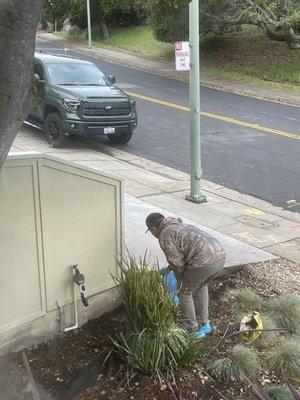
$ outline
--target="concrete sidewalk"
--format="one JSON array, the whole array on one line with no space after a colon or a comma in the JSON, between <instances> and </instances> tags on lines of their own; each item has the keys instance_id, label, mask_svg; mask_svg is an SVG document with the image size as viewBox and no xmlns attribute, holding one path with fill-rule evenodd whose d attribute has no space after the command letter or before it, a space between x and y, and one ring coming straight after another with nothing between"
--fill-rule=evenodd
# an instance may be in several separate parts
<instances>
[{"instance_id":1,"label":"concrete sidewalk","mask_svg":"<svg viewBox=\"0 0 300 400\"><path fill-rule=\"evenodd\" d=\"M89 55L103 61L111 62L139 70L187 82L189 81L189 72L176 72L173 61L155 58L126 50L118 49L94 47L89 49L87 45L74 42L53 34L39 31L37 37L50 43L61 47ZM279 88L274 84L247 83L238 81L237 79L223 78L217 78L201 74L201 84L202 86L223 91L284 104L296 106L300 107L300 98L299 93L286 91Z\"/></svg>"},{"instance_id":2,"label":"concrete sidewalk","mask_svg":"<svg viewBox=\"0 0 300 400\"><path fill-rule=\"evenodd\" d=\"M145 235L144 219L150 211L159 211L167 215L174 215L179 216L203 228L222 241L226 248L228 255L228 266L234 266L268 260L279 255L300 264L300 214L280 209L260 200L207 181L203 181L203 189L208 199L207 203L198 205L185 201L186 191L189 187L189 175L182 172L125 152L121 150L93 141L85 141L85 147L82 141L71 141L69 147L64 149L49 149L43 136L40 132L31 128L23 128L15 140L12 151L36 151L50 153L55 156L87 166L124 180L125 196L126 238L128 246L136 254L142 254L147 247L155 259L165 262L156 241L149 235Z\"/></svg>"}]
</instances>

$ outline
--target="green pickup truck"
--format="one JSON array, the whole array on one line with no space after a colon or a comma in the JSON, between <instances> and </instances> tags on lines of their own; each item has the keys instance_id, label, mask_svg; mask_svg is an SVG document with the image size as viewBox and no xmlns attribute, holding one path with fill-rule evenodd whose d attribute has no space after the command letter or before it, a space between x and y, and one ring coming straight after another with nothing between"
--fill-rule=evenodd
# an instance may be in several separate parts
<instances>
[{"instance_id":1,"label":"green pickup truck","mask_svg":"<svg viewBox=\"0 0 300 400\"><path fill-rule=\"evenodd\" d=\"M115 78L106 75L97 68L93 63L77 59L41 53L35 53L35 59L34 72L43 85L44 91L44 97L27 118L27 122L39 125L43 127L47 141L51 147L64 147L69 136L75 135L93 137L99 135L105 135L112 144L123 144L128 143L137 124L137 116L135 100L121 90L114 86Z\"/></svg>"}]
</instances>

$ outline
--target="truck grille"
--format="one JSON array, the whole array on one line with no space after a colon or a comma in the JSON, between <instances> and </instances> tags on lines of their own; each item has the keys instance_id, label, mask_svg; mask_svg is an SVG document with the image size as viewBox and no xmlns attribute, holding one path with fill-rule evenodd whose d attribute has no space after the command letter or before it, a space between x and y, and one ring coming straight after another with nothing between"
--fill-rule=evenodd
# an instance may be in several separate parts
<instances>
[{"instance_id":1,"label":"truck grille","mask_svg":"<svg viewBox=\"0 0 300 400\"><path fill-rule=\"evenodd\" d=\"M131 111L130 104L129 102L92 102L84 101L83 103L82 114L85 116L122 116L129 115Z\"/></svg>"}]
</instances>

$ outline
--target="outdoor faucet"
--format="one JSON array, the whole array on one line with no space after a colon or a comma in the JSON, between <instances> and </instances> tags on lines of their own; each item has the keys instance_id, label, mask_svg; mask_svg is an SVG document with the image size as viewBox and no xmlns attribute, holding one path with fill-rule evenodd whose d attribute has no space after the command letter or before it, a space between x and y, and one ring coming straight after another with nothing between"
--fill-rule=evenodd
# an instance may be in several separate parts
<instances>
[{"instance_id":1,"label":"outdoor faucet","mask_svg":"<svg viewBox=\"0 0 300 400\"><path fill-rule=\"evenodd\" d=\"M85 278L83 274L79 271L78 264L71 266L73 274L73 300L74 312L75 322L73 326L66 328L63 330L64 332L68 332L72 330L77 329L79 325L78 316L77 302L76 295L76 286L78 286L80 292L81 302L86 308L89 304L84 294L85 290ZM60 322L61 330L62 330L61 313L61 306L57 302L60 314Z\"/></svg>"},{"instance_id":2,"label":"outdoor faucet","mask_svg":"<svg viewBox=\"0 0 300 400\"><path fill-rule=\"evenodd\" d=\"M85 278L83 274L79 272L78 265L73 265L74 274L73 276L74 282L78 285L80 293L82 303L86 308L89 304L88 301L84 295L85 287Z\"/></svg>"}]
</instances>

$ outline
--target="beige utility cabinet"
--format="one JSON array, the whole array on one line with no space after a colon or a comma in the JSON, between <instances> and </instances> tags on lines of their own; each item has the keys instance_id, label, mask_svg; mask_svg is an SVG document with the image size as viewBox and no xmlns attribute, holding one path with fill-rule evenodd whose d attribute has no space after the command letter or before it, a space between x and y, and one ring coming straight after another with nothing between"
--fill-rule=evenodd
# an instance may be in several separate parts
<instances>
[{"instance_id":1,"label":"beige utility cabinet","mask_svg":"<svg viewBox=\"0 0 300 400\"><path fill-rule=\"evenodd\" d=\"M118 180L99 173L89 168L63 161L57 158L37 154L11 155L0 173L0 275L1 279L0 298L0 349L8 347L13 341L21 345L27 345L28 337L34 342L57 332L59 328L58 319L58 304L64 307L64 323L72 322L72 278L71 265L78 264L86 279L86 294L92 306L80 309L80 313L85 319L112 309L115 304L114 283L110 275L116 273L116 260L122 253L122 183Z\"/></svg>"}]
</instances>

